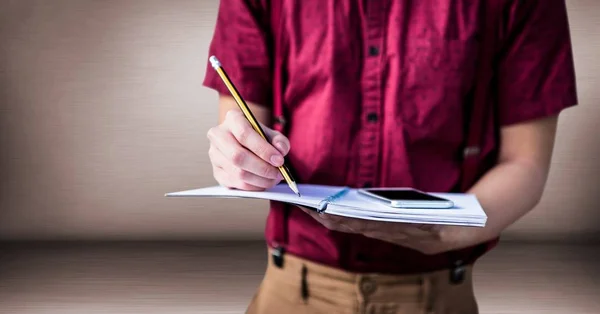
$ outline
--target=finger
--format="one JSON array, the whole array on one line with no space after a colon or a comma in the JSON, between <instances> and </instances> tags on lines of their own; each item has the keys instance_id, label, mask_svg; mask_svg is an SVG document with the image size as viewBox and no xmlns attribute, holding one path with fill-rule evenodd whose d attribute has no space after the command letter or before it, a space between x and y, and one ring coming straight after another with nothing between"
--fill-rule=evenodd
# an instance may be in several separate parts
<instances>
[{"instance_id":1,"label":"finger","mask_svg":"<svg viewBox=\"0 0 600 314\"><path fill-rule=\"evenodd\" d=\"M351 217L347 217L335 215L331 215L325 214L323 218L328 221L337 225L341 225L344 229L349 231L353 233L357 233L362 234L366 230L367 230L370 222L365 220Z\"/></svg>"},{"instance_id":2,"label":"finger","mask_svg":"<svg viewBox=\"0 0 600 314\"><path fill-rule=\"evenodd\" d=\"M211 160L214 160L213 164L228 173L229 179L236 182L242 182L257 187L264 189L268 189L271 188L280 182L282 180L280 178L276 179L271 179L259 176L243 169L237 167L230 161L226 158L222 152L217 149L210 149L209 153Z\"/></svg>"},{"instance_id":3,"label":"finger","mask_svg":"<svg viewBox=\"0 0 600 314\"><path fill-rule=\"evenodd\" d=\"M424 240L429 240L433 238L431 234L427 232L414 228L402 228L404 229L393 230L395 231L391 234L395 237L397 234L399 239L409 239L417 241ZM369 231L370 233L375 234L379 233L378 231L372 230L374 231Z\"/></svg>"},{"instance_id":4,"label":"finger","mask_svg":"<svg viewBox=\"0 0 600 314\"><path fill-rule=\"evenodd\" d=\"M410 239L411 238L407 235L403 233L396 232L391 234L389 233L385 233L378 231L366 231L362 234L366 237L372 238L374 239L385 240L389 242L404 244L406 241Z\"/></svg>"},{"instance_id":5,"label":"finger","mask_svg":"<svg viewBox=\"0 0 600 314\"><path fill-rule=\"evenodd\" d=\"M284 159L281 153L266 140L260 136L258 132L252 127L243 114L238 111L230 111L227 115L224 123L228 128L239 143L260 158L265 161L276 167L283 165Z\"/></svg>"},{"instance_id":6,"label":"finger","mask_svg":"<svg viewBox=\"0 0 600 314\"><path fill-rule=\"evenodd\" d=\"M310 216L315 220L327 228L331 230L335 230L334 226L327 220L322 217L323 215L318 213L311 209L306 208L302 206L297 206L299 207L306 213Z\"/></svg>"},{"instance_id":7,"label":"finger","mask_svg":"<svg viewBox=\"0 0 600 314\"><path fill-rule=\"evenodd\" d=\"M402 233L414 238L424 239L428 239L435 238L437 229L436 225L428 224L405 223L385 222L371 222L369 230L375 232L385 230L392 229L394 233Z\"/></svg>"},{"instance_id":8,"label":"finger","mask_svg":"<svg viewBox=\"0 0 600 314\"><path fill-rule=\"evenodd\" d=\"M281 175L278 169L261 159L251 152L243 147L231 133L220 127L216 127L211 129L208 134L211 144L215 146L216 150L220 151L228 163L226 163L222 160L219 161L223 167L229 164L232 164L237 167L259 176L270 179L280 179Z\"/></svg>"},{"instance_id":9,"label":"finger","mask_svg":"<svg viewBox=\"0 0 600 314\"><path fill-rule=\"evenodd\" d=\"M432 240L430 239L435 239L439 236L436 231L435 225L425 224L403 224L398 226L400 231L405 234L412 238Z\"/></svg>"},{"instance_id":10,"label":"finger","mask_svg":"<svg viewBox=\"0 0 600 314\"><path fill-rule=\"evenodd\" d=\"M434 229L436 225L430 224L415 224L415 227L420 230L422 230L428 232L432 232Z\"/></svg>"},{"instance_id":11,"label":"finger","mask_svg":"<svg viewBox=\"0 0 600 314\"><path fill-rule=\"evenodd\" d=\"M288 138L279 132L266 127L262 129L267 133L267 137L270 139L270 143L284 156L285 156L289 153L290 149L290 143Z\"/></svg>"},{"instance_id":12,"label":"finger","mask_svg":"<svg viewBox=\"0 0 600 314\"><path fill-rule=\"evenodd\" d=\"M224 163L226 159L224 155L215 145L211 143L208 152L209 159L213 167L217 167L222 168Z\"/></svg>"},{"instance_id":13,"label":"finger","mask_svg":"<svg viewBox=\"0 0 600 314\"><path fill-rule=\"evenodd\" d=\"M221 185L230 188L242 190L247 191L262 191L265 189L258 186L234 179L222 168L218 167L214 167L213 172L214 172L214 176L217 181Z\"/></svg>"},{"instance_id":14,"label":"finger","mask_svg":"<svg viewBox=\"0 0 600 314\"><path fill-rule=\"evenodd\" d=\"M273 187L281 181L280 179L271 179L262 177L232 165L226 169L232 179L237 182L241 182L255 186L265 189L269 189Z\"/></svg>"},{"instance_id":15,"label":"finger","mask_svg":"<svg viewBox=\"0 0 600 314\"><path fill-rule=\"evenodd\" d=\"M437 240L436 233L428 230L434 230L434 228L429 225L422 227L424 225L403 223L397 223L374 221L368 221L363 223L359 230L367 237L386 240L396 243L403 243L406 241L414 242L429 241L433 241ZM349 228L357 228L352 224L356 224L354 221L348 221Z\"/></svg>"},{"instance_id":16,"label":"finger","mask_svg":"<svg viewBox=\"0 0 600 314\"><path fill-rule=\"evenodd\" d=\"M356 233L363 233L371 228L372 222L366 220L348 217L338 217L334 218L337 219L336 223L344 225L347 229L351 230Z\"/></svg>"},{"instance_id":17,"label":"finger","mask_svg":"<svg viewBox=\"0 0 600 314\"><path fill-rule=\"evenodd\" d=\"M356 233L355 231L349 228L345 225L341 223L336 222L336 219L331 217L335 215L323 214L318 213L313 210L305 208L306 207L299 206L302 210L308 214L314 219L329 230L348 233Z\"/></svg>"}]
</instances>

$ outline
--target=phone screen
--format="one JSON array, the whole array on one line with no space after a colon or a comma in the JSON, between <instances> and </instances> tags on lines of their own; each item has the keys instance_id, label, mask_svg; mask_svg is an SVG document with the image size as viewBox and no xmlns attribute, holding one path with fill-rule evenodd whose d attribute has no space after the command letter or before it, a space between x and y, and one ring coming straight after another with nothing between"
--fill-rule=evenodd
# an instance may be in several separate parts
<instances>
[{"instance_id":1,"label":"phone screen","mask_svg":"<svg viewBox=\"0 0 600 314\"><path fill-rule=\"evenodd\" d=\"M413 190L397 190L392 189L388 190L382 189L364 189L372 194L391 200L419 201L448 201L445 199L433 196L428 194Z\"/></svg>"}]
</instances>

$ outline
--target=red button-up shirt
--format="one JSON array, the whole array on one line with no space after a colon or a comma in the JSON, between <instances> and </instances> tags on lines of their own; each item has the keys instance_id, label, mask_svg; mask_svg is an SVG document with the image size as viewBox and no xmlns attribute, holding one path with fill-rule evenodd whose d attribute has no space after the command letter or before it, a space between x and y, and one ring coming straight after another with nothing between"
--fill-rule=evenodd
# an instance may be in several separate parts
<instances>
[{"instance_id":1,"label":"red button-up shirt","mask_svg":"<svg viewBox=\"0 0 600 314\"><path fill-rule=\"evenodd\" d=\"M350 186L413 187L427 191L455 191L460 177L461 154L465 138L465 119L474 87L484 14L482 3L495 0L430 0L408 1L378 0L281 0L281 20L273 22L269 0L221 0L216 26L209 53L217 56L246 100L266 106L273 104L273 61L276 57L284 60L285 85L281 88L287 121L286 134L292 143L288 159L298 182ZM564 0L505 0L499 30L501 42L495 67L494 80L498 95L494 110L489 110L481 155L492 157L497 153L499 129L503 126L559 113L562 109L576 104L575 79L567 15ZM291 209L288 216L286 233L287 251L311 260L351 271L401 273L431 270L449 266L449 254L427 256L410 249L361 236L330 231L300 210ZM266 240L272 244L283 226L274 217L282 204L273 204L266 228ZM227 96L228 91L214 71L207 66L205 85ZM455 254L461 258L474 258L470 247ZM280 40L284 53L274 50L275 40Z\"/></svg>"}]
</instances>

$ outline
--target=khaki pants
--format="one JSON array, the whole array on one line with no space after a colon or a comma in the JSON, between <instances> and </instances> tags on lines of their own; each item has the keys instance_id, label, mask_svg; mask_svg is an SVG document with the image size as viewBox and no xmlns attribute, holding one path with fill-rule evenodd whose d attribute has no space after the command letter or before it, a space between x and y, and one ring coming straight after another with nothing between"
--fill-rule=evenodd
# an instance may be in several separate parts
<instances>
[{"instance_id":1,"label":"khaki pants","mask_svg":"<svg viewBox=\"0 0 600 314\"><path fill-rule=\"evenodd\" d=\"M472 266L467 266L463 282L453 285L449 281L449 270L415 275L354 274L314 263L286 254L283 268L275 267L270 256L265 276L246 313L251 314L265 314L278 313L285 314L308 313L354 313L377 314L431 313L440 314L478 314L478 308L474 297L472 285Z\"/></svg>"}]
</instances>

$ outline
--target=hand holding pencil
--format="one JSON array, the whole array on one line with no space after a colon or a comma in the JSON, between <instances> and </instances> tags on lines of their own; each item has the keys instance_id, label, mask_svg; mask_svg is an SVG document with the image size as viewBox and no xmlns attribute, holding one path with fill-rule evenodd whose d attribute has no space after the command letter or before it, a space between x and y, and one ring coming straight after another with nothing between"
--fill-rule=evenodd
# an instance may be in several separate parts
<instances>
[{"instance_id":1,"label":"hand holding pencil","mask_svg":"<svg viewBox=\"0 0 600 314\"><path fill-rule=\"evenodd\" d=\"M208 135L211 145L209 152L215 178L222 186L246 190L263 190L278 184L283 178L294 193L300 196L296 183L285 164L284 157L289 152L290 144L288 139L280 133L262 125L257 121L250 109L237 90L216 57L212 56L210 62L225 84L240 109L229 111L225 119L220 125L209 130Z\"/></svg>"}]
</instances>

